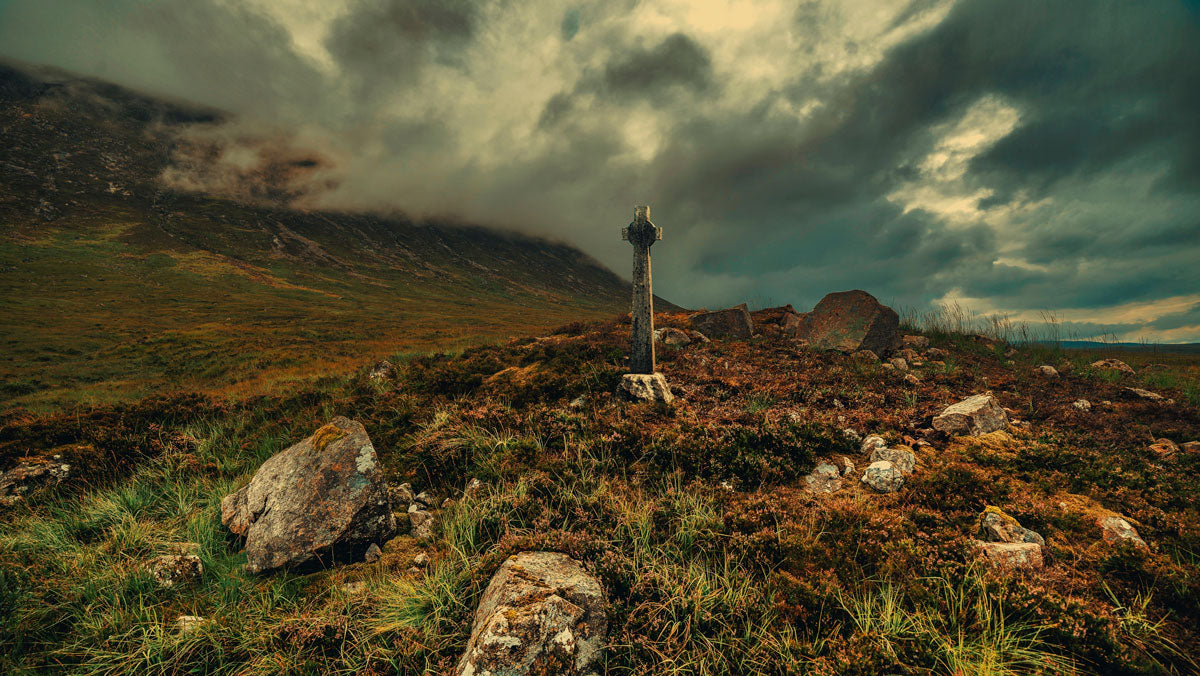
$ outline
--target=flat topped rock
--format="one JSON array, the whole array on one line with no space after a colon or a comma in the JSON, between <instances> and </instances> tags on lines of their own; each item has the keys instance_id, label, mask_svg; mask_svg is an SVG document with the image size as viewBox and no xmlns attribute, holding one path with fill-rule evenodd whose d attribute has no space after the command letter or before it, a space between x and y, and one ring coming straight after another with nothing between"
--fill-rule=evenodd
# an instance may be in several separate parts
<instances>
[{"instance_id":1,"label":"flat topped rock","mask_svg":"<svg viewBox=\"0 0 1200 676\"><path fill-rule=\"evenodd\" d=\"M397 530L387 489L374 449L361 423L339 416L307 438L265 461L247 485L221 500L222 521L232 532L246 537L247 570L254 573L343 562L361 557L371 544L384 541Z\"/></svg>"},{"instance_id":2,"label":"flat topped rock","mask_svg":"<svg viewBox=\"0 0 1200 676\"><path fill-rule=\"evenodd\" d=\"M564 554L553 552L524 552L511 557L502 564L481 596L467 647L453 673L457 676L513 676L529 674L559 674L573 676L596 673L606 633L606 621L602 588L580 563Z\"/></svg>"},{"instance_id":3,"label":"flat topped rock","mask_svg":"<svg viewBox=\"0 0 1200 676\"><path fill-rule=\"evenodd\" d=\"M689 321L693 328L711 339L739 339L750 338L754 332L754 323L745 303L735 307L713 312L705 312L692 316Z\"/></svg>"},{"instance_id":4,"label":"flat topped rock","mask_svg":"<svg viewBox=\"0 0 1200 676\"><path fill-rule=\"evenodd\" d=\"M868 349L878 355L885 355L897 346L900 341L898 333L899 319L895 310L881 304L870 294L861 290L854 290L828 294L803 319L799 328L799 337L806 340L812 348L835 350L849 353Z\"/></svg>"}]
</instances>

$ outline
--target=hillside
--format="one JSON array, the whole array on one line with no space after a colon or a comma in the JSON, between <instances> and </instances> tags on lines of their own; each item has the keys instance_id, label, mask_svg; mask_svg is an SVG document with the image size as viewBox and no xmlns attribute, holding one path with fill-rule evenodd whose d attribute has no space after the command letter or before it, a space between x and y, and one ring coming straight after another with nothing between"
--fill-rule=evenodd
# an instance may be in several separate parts
<instances>
[{"instance_id":1,"label":"hillside","mask_svg":"<svg viewBox=\"0 0 1200 676\"><path fill-rule=\"evenodd\" d=\"M288 177L311 170L318 158L264 154L241 175L229 177L232 193L222 198L167 189L161 176L204 157L181 133L185 126L215 124L222 113L152 98L98 82L0 65L0 303L5 309L0 318L0 409L16 405L52 408L79 401L129 399L160 391L198 390L238 395L266 391L277 381L335 373L405 351L453 348L543 330L556 324L628 311L628 283L570 246L478 227L410 221L402 217L289 210Z\"/></svg>"},{"instance_id":2,"label":"hillside","mask_svg":"<svg viewBox=\"0 0 1200 676\"><path fill-rule=\"evenodd\" d=\"M9 415L0 428L0 467L22 456L57 456L75 472L57 489L19 504L0 526L0 670L17 674L53 668L72 673L448 673L464 648L482 588L510 553L540 549L570 553L598 577L608 598L607 674L1196 674L1200 640L1199 455L1194 447L1172 450L1155 438L1180 443L1200 439L1200 364L1185 355L1152 365L1153 355L1127 355L1135 373L1089 367L1101 355L1009 346L978 337L934 332L904 373L873 359L805 349L781 334L661 347L661 368L679 397L672 406L618 404L613 395L628 347L628 323L567 326L551 335L404 361L390 377L372 380L365 369L294 393L232 403L182 395L44 416ZM388 482L430 493L437 521L426 537L398 536L385 544L381 558L308 574L250 575L240 543L222 526L220 503L267 459L339 414L361 421L377 450ZM985 566L974 548L981 516L999 509L1044 537L1044 567L1012 570ZM1010 416L1009 428L975 437L953 437L930 430L931 418L951 403L988 389ZM878 493L856 478L871 460L858 439L871 433L916 454L916 468L897 492ZM196 584L163 588L146 569L152 557L177 550L190 542L204 569ZM857 467L831 495L808 491L806 475L821 460ZM1107 540L1097 519L1116 514L1133 524L1146 546ZM1049 362L1062 374L1049 379L1036 368ZM1131 394L1130 387L1150 388L1161 400ZM659 323L683 325L684 315L661 315Z\"/></svg>"}]
</instances>

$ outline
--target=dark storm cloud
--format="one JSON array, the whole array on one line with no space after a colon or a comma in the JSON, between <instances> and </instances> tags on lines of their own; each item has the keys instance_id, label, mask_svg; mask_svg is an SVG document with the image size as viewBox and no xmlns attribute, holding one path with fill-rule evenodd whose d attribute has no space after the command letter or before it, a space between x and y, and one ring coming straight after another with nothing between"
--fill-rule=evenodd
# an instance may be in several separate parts
<instances>
[{"instance_id":1,"label":"dark storm cloud","mask_svg":"<svg viewBox=\"0 0 1200 676\"><path fill-rule=\"evenodd\" d=\"M1197 303L1187 310L1182 312L1169 314L1158 318L1150 323L1153 328L1165 330L1183 327L1189 327L1200 326L1200 303Z\"/></svg>"},{"instance_id":2,"label":"dark storm cloud","mask_svg":"<svg viewBox=\"0 0 1200 676\"><path fill-rule=\"evenodd\" d=\"M69 13L32 0L19 0L0 16L0 51L81 70L123 83L194 99L274 122L303 122L341 157L336 193L312 198L338 208L410 209L563 237L623 272L629 252L614 234L634 202L650 202L667 233L656 253L656 286L681 304L717 306L761 297L808 306L832 289L865 288L899 305L921 308L950 292L1002 310L1096 308L1200 294L1200 26L1194 6L1172 2L1081 1L915 0L906 4L811 0L798 5L738 43L738 31L679 17L680 7L644 2L515 3L419 0L351 0L324 32L327 65L298 56L287 32L255 11L213 0L148 4L129 0L75 3ZM1187 326L1188 317L1159 317L1158 331ZM1098 316L1081 327L1134 327Z\"/></svg>"}]
</instances>

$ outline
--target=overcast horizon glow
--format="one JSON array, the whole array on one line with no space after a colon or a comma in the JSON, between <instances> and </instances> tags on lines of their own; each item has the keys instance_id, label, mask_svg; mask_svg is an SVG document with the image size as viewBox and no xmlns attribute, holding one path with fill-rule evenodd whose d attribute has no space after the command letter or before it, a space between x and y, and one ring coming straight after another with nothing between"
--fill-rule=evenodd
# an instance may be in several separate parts
<instances>
[{"instance_id":1,"label":"overcast horizon glow","mask_svg":"<svg viewBox=\"0 0 1200 676\"><path fill-rule=\"evenodd\" d=\"M923 311L942 301L1037 324L1050 312L1078 339L1109 333L1123 340L1200 343L1200 20L1195 2L911 0L713 1L508 2L501 0L0 0L0 54L222 108L238 117L218 133L230 139L226 162L238 163L238 136L273 133L331 160L315 184L337 184L305 194L300 206L402 211L416 217L445 217L563 239L627 277L631 253L618 234L638 204L648 204L665 237L654 249L655 292L687 307L792 303L805 310L827 292L862 287L893 306Z\"/></svg>"}]
</instances>

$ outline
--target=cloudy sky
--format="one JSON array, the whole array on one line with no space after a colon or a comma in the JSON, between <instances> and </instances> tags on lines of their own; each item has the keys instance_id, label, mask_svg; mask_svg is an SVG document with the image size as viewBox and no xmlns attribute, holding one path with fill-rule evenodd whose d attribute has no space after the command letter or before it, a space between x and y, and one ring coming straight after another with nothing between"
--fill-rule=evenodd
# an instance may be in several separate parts
<instances>
[{"instance_id":1,"label":"cloudy sky","mask_svg":"<svg viewBox=\"0 0 1200 676\"><path fill-rule=\"evenodd\" d=\"M627 275L630 253L618 234L637 204L648 203L665 239L654 247L655 291L685 306L792 303L805 310L828 291L863 288L892 305L923 311L941 300L1034 322L1050 311L1080 338L1108 332L1128 340L1200 341L1200 4L1193 0L721 0L689 2L662 0L0 0L0 54L105 78L127 86L217 106L238 115L222 133L231 139L267 132L329 159L302 205L348 209L391 210L509 228L565 239Z\"/></svg>"}]
</instances>

